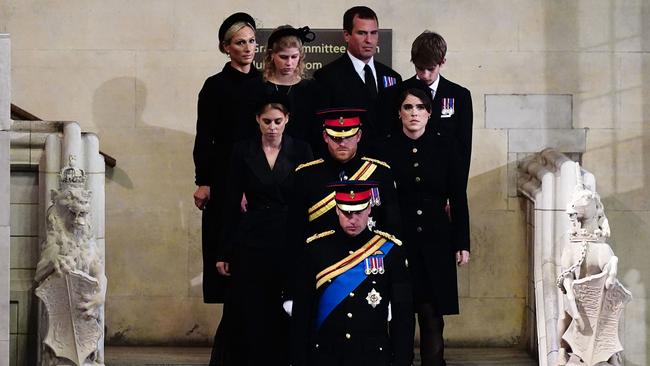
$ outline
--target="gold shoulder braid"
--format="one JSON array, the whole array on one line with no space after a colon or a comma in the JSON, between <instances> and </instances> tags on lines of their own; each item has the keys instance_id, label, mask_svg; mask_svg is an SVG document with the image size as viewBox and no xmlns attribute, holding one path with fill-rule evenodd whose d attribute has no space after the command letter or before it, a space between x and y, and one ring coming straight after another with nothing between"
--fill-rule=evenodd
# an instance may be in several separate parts
<instances>
[{"instance_id":1,"label":"gold shoulder braid","mask_svg":"<svg viewBox=\"0 0 650 366\"><path fill-rule=\"evenodd\" d=\"M330 230L328 231L327 231L312 235L312 236L306 239L306 243L308 244L318 239L331 235L335 233L335 230Z\"/></svg>"},{"instance_id":2,"label":"gold shoulder braid","mask_svg":"<svg viewBox=\"0 0 650 366\"><path fill-rule=\"evenodd\" d=\"M305 163L298 165L295 169L296 172L303 168L318 164L322 163L325 161L321 158L316 160L315 160Z\"/></svg>"},{"instance_id":3,"label":"gold shoulder braid","mask_svg":"<svg viewBox=\"0 0 650 366\"><path fill-rule=\"evenodd\" d=\"M371 158L366 157L362 157L362 160L368 161L373 163L381 165L389 169L390 169L390 166L386 162L379 160Z\"/></svg>"},{"instance_id":4,"label":"gold shoulder braid","mask_svg":"<svg viewBox=\"0 0 650 366\"><path fill-rule=\"evenodd\" d=\"M403 245L402 244L402 241L398 239L393 235L382 231L376 230L373 232L389 240L399 246Z\"/></svg>"}]
</instances>

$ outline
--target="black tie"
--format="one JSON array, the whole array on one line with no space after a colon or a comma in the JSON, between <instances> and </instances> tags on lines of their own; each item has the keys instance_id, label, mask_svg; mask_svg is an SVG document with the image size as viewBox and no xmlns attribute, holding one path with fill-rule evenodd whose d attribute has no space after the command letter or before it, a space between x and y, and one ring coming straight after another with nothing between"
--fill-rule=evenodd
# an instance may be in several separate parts
<instances>
[{"instance_id":1,"label":"black tie","mask_svg":"<svg viewBox=\"0 0 650 366\"><path fill-rule=\"evenodd\" d=\"M367 63L364 67L364 74L366 87L367 87L369 91L371 96L373 99L377 97L377 86L372 70L368 64Z\"/></svg>"}]
</instances>

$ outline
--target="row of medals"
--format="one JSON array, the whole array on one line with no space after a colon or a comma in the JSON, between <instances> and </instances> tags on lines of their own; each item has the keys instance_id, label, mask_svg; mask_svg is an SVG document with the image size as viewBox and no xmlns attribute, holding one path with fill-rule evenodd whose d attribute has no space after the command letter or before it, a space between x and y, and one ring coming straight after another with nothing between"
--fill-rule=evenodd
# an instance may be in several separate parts
<instances>
[{"instance_id":1,"label":"row of medals","mask_svg":"<svg viewBox=\"0 0 650 366\"><path fill-rule=\"evenodd\" d=\"M384 263L383 257L370 257L365 259L365 268L364 270L366 275L377 274L382 274L385 272Z\"/></svg>"}]
</instances>

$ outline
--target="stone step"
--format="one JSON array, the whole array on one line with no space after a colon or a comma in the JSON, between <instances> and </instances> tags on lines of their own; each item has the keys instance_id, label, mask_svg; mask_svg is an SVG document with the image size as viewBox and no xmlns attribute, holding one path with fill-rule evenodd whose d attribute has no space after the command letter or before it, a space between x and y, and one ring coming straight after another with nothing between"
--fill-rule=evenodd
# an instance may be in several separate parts
<instances>
[{"instance_id":1,"label":"stone step","mask_svg":"<svg viewBox=\"0 0 650 366\"><path fill-rule=\"evenodd\" d=\"M193 347L106 347L106 366L162 366L173 365L177 366L202 365L208 365L210 354L210 348ZM523 350L514 348L450 348L445 350L448 366L489 366L494 365L517 366L534 366L538 363ZM420 365L418 353L416 349L416 359L415 366Z\"/></svg>"}]
</instances>

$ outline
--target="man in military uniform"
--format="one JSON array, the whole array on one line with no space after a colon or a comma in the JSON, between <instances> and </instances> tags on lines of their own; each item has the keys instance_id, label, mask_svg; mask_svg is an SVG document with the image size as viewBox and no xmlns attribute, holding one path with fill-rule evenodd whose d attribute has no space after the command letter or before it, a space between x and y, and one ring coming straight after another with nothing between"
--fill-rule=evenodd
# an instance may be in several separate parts
<instances>
[{"instance_id":1,"label":"man in military uniform","mask_svg":"<svg viewBox=\"0 0 650 366\"><path fill-rule=\"evenodd\" d=\"M367 181L343 181L329 187L335 189L336 214L339 222L335 230L324 231L307 239L307 246L298 267L292 318L292 365L331 366L341 365L372 366L390 365L394 366L411 365L413 358L413 344L414 318L411 287L404 255L399 240L386 232L368 230L367 224L374 198L371 191L375 184Z\"/></svg>"},{"instance_id":2,"label":"man in military uniform","mask_svg":"<svg viewBox=\"0 0 650 366\"><path fill-rule=\"evenodd\" d=\"M394 181L389 165L382 161L357 154L357 148L362 136L361 125L361 117L365 111L361 109L334 108L320 111L316 113L323 119L323 138L329 153L323 158L315 160L297 167L295 181L296 192L290 204L289 215L289 244L297 254L303 246L305 238L336 226L337 218L333 209L335 205L333 189L326 187L328 182L344 180L372 180L377 182L379 186L372 190L375 196L372 220L379 229L399 234L401 224L398 204Z\"/></svg>"}]
</instances>

